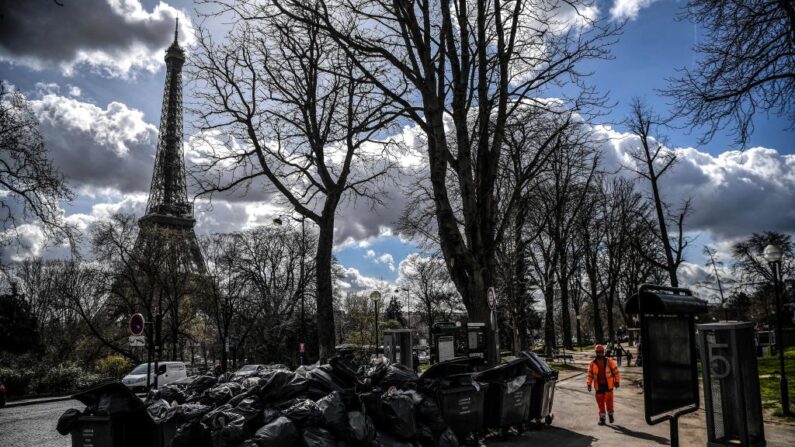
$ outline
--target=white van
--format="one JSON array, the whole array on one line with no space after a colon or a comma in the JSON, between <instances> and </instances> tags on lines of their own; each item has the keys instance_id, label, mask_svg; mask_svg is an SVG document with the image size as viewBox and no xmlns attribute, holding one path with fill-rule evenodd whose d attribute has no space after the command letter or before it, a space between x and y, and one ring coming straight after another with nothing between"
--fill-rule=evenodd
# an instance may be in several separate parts
<instances>
[{"instance_id":1,"label":"white van","mask_svg":"<svg viewBox=\"0 0 795 447\"><path fill-rule=\"evenodd\" d=\"M168 384L187 377L187 369L184 362L166 361L158 363L158 388ZM147 375L147 363L139 365L122 379L122 383L133 391L146 391ZM150 386L154 387L155 372L154 370L155 366L152 362L150 369L151 378L150 381Z\"/></svg>"}]
</instances>

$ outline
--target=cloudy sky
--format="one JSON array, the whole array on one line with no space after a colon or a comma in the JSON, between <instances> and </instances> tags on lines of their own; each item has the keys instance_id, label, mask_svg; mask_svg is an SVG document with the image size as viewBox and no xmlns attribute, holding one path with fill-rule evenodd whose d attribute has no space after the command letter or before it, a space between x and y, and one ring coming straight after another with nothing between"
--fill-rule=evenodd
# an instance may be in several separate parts
<instances>
[{"instance_id":1,"label":"cloudy sky","mask_svg":"<svg viewBox=\"0 0 795 447\"><path fill-rule=\"evenodd\" d=\"M50 0L0 0L0 78L14 85L30 99L55 162L78 194L73 203L64 206L68 219L82 228L119 211L143 214L151 176L164 79L163 52L173 38L174 18L180 16L180 33L183 46L192 43L191 28L197 19L192 0L62 0L63 8ZM735 147L730 135L718 134L708 145L698 146L699 131L682 122L667 134L667 141L682 159L666 180L667 197L673 204L691 196L696 210L688 223L689 234L696 238L683 271L686 281L703 280L701 246L712 243L725 250L732 241L756 231L770 229L795 233L795 136L784 119L760 114L754 122L756 131L746 148ZM592 62L585 67L593 73L591 80L617 104L592 130L610 139L602 146L608 163L621 164L633 141L621 123L632 97L640 96L662 113L669 111L667 101L655 94L679 68L692 66L697 56L690 50L701 34L694 24L675 20L684 2L673 0L600 0L592 14L615 20L628 20L623 34L613 49L614 60ZM401 210L401 195L396 191L387 207L373 211L366 207L346 206L338 219L336 256L346 268L352 288L366 288L380 279L391 281L398 278L401 262L418 249L391 230ZM211 208L201 203L197 210L198 234L236 230L269 223L278 211L272 204L251 197L214 201ZM27 253L41 254L35 229L29 229ZM191 117L186 115L186 141L192 136ZM189 86L184 95L190 98Z\"/></svg>"}]
</instances>

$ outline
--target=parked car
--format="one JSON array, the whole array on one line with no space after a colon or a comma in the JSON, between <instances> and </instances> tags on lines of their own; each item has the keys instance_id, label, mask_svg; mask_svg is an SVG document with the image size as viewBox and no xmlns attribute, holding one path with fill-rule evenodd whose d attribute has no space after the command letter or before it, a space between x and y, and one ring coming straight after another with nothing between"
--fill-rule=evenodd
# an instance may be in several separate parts
<instances>
[{"instance_id":1,"label":"parked car","mask_svg":"<svg viewBox=\"0 0 795 447\"><path fill-rule=\"evenodd\" d=\"M4 407L6 403L6 389L3 383L2 378L0 378L0 408Z\"/></svg>"},{"instance_id":2,"label":"parked car","mask_svg":"<svg viewBox=\"0 0 795 447\"><path fill-rule=\"evenodd\" d=\"M187 377L187 369L184 362L167 361L158 363L157 371L158 381L158 388L176 381ZM139 365L122 379L122 383L133 391L138 392L138 391L145 392L147 380L147 363ZM155 374L153 362L150 369L151 373L150 387L153 387Z\"/></svg>"},{"instance_id":3,"label":"parked car","mask_svg":"<svg viewBox=\"0 0 795 447\"><path fill-rule=\"evenodd\" d=\"M258 364L248 364L250 365L245 365L236 371L233 375L233 377L242 377L246 378L254 376L263 371L268 369L266 365Z\"/></svg>"}]
</instances>

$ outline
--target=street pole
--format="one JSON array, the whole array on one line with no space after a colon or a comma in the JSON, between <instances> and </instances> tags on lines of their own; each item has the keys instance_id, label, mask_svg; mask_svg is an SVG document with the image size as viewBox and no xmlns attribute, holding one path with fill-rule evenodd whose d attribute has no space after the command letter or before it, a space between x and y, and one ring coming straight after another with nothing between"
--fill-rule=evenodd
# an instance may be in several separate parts
<instances>
[{"instance_id":1,"label":"street pole","mask_svg":"<svg viewBox=\"0 0 795 447\"><path fill-rule=\"evenodd\" d=\"M582 346L581 327L580 322L581 318L579 312L576 316L576 326L578 343L578 347L580 352L582 351Z\"/></svg>"},{"instance_id":2,"label":"street pole","mask_svg":"<svg viewBox=\"0 0 795 447\"><path fill-rule=\"evenodd\" d=\"M375 302L375 346L376 356L377 358L379 353L378 350L378 334L379 330L378 323L379 310L378 307L379 303L377 299Z\"/></svg>"},{"instance_id":3,"label":"street pole","mask_svg":"<svg viewBox=\"0 0 795 447\"><path fill-rule=\"evenodd\" d=\"M784 323L783 319L784 311L783 313L781 286L782 281L781 274L781 261L771 262L771 267L773 271L774 283L774 291L776 303L777 333L777 349L779 354L780 368L780 391L781 395L782 411L785 416L791 416L789 401L788 386L785 367L785 347L783 335L783 327Z\"/></svg>"},{"instance_id":4,"label":"street pole","mask_svg":"<svg viewBox=\"0 0 795 447\"><path fill-rule=\"evenodd\" d=\"M305 280L304 276L305 272L304 267L305 262L306 246L305 224L305 220L301 218L302 234L302 240L301 259L300 270L301 304L301 339L299 347L300 365L304 365L305 335Z\"/></svg>"}]
</instances>

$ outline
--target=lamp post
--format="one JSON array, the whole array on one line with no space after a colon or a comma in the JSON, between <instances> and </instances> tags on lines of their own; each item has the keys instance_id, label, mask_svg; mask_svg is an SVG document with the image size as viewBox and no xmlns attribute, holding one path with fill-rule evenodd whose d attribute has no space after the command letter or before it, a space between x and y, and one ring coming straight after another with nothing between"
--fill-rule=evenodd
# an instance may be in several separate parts
<instances>
[{"instance_id":1,"label":"lamp post","mask_svg":"<svg viewBox=\"0 0 795 447\"><path fill-rule=\"evenodd\" d=\"M581 353L582 349L581 324L580 326L581 321L581 317L579 313L577 313L576 316L576 325L578 344L579 350Z\"/></svg>"},{"instance_id":2,"label":"lamp post","mask_svg":"<svg viewBox=\"0 0 795 447\"><path fill-rule=\"evenodd\" d=\"M375 354L378 358L378 312L379 314L378 308L379 302L381 298L381 294L377 291L373 291L370 295L370 299L374 302L375 308Z\"/></svg>"},{"instance_id":3,"label":"lamp post","mask_svg":"<svg viewBox=\"0 0 795 447\"><path fill-rule=\"evenodd\" d=\"M781 290L781 261L784 253L780 247L770 244L764 248L763 256L770 265L773 276L775 301L776 301L776 312L777 330L776 335L780 366L780 391L781 395L782 411L785 416L791 416L792 412L790 411L789 402L788 386L785 368L785 354L783 332L783 318Z\"/></svg>"}]
</instances>

